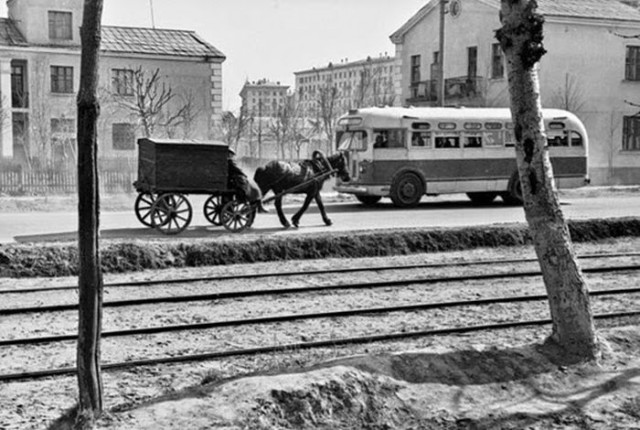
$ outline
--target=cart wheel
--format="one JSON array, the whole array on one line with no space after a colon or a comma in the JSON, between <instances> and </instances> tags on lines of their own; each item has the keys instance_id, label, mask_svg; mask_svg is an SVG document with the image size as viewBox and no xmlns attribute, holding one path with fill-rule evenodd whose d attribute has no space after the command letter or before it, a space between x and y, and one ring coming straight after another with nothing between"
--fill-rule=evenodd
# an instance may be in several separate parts
<instances>
[{"instance_id":1,"label":"cart wheel","mask_svg":"<svg viewBox=\"0 0 640 430\"><path fill-rule=\"evenodd\" d=\"M224 205L221 214L221 219L223 224L226 229L235 232L239 232L251 226L253 223L255 216L255 207L249 203L236 200L232 200Z\"/></svg>"},{"instance_id":2,"label":"cart wheel","mask_svg":"<svg viewBox=\"0 0 640 430\"><path fill-rule=\"evenodd\" d=\"M221 195L211 195L206 201L204 205L204 215L207 220L212 224L218 226L222 225L221 214L224 204L225 203Z\"/></svg>"},{"instance_id":3,"label":"cart wheel","mask_svg":"<svg viewBox=\"0 0 640 430\"><path fill-rule=\"evenodd\" d=\"M149 227L153 227L151 219L151 210L155 199L152 193L141 192L138 196L135 202L134 207L137 218L144 226Z\"/></svg>"},{"instance_id":4,"label":"cart wheel","mask_svg":"<svg viewBox=\"0 0 640 430\"><path fill-rule=\"evenodd\" d=\"M156 200L151 209L151 221L154 228L159 231L165 234L170 235L178 234L186 229L190 223L192 218L192 207L186 197L180 194L174 194L168 193L162 195Z\"/></svg>"}]
</instances>

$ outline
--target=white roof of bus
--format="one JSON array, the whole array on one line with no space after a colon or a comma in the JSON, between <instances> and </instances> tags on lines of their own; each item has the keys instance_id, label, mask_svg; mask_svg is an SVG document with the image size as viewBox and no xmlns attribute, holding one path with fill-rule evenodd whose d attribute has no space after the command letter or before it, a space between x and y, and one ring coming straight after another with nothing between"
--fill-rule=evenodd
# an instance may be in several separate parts
<instances>
[{"instance_id":1,"label":"white roof of bus","mask_svg":"<svg viewBox=\"0 0 640 430\"><path fill-rule=\"evenodd\" d=\"M470 120L489 121L493 120L498 121L511 121L511 112L509 108L467 108L463 107L457 108L453 107L449 108L445 107L372 107L368 108L362 108L355 111L351 111L343 117L376 117L389 120L397 119L422 120ZM573 118L577 119L573 113L558 109L543 109L543 117L547 119L556 118Z\"/></svg>"}]
</instances>

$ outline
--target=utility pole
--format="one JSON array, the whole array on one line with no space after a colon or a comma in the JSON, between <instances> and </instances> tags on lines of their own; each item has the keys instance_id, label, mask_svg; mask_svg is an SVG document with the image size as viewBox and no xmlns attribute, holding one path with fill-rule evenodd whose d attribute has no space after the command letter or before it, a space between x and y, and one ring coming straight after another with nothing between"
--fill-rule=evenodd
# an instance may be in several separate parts
<instances>
[{"instance_id":1,"label":"utility pole","mask_svg":"<svg viewBox=\"0 0 640 430\"><path fill-rule=\"evenodd\" d=\"M150 6L150 14L151 16L152 28L156 29L155 28L155 22L153 6L153 0L149 0Z\"/></svg>"},{"instance_id":2,"label":"utility pole","mask_svg":"<svg viewBox=\"0 0 640 430\"><path fill-rule=\"evenodd\" d=\"M439 63L438 90L438 103L440 107L445 106L445 79L444 75L445 43L445 25L446 5L448 2L448 0L440 0L440 16L439 39Z\"/></svg>"}]
</instances>

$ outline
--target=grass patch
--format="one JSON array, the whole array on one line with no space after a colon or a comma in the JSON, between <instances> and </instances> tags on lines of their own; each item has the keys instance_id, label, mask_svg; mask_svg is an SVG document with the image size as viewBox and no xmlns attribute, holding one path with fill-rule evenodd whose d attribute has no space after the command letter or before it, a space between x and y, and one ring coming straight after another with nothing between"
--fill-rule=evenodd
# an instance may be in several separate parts
<instances>
[{"instance_id":1,"label":"grass patch","mask_svg":"<svg viewBox=\"0 0 640 430\"><path fill-rule=\"evenodd\" d=\"M470 227L451 229L412 229L369 231L365 232L301 235L296 237L230 241L226 242L173 243L157 242L108 243L101 248L102 267L105 273L119 273L153 269L207 266L276 261L331 258L356 258L467 250L476 248L517 246L529 244L531 240L527 226L519 225ZM0 277L42 277L73 276L78 274L78 256L76 244L43 245L0 245ZM577 221L568 221L573 242L589 242L615 238L640 236L640 218L620 218Z\"/></svg>"}]
</instances>

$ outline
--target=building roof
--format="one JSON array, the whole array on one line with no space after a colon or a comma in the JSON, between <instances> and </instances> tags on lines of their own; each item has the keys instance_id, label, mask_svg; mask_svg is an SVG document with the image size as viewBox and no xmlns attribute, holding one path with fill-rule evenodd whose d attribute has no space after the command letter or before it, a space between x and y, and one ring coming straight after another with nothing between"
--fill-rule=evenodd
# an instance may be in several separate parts
<instances>
[{"instance_id":1,"label":"building roof","mask_svg":"<svg viewBox=\"0 0 640 430\"><path fill-rule=\"evenodd\" d=\"M348 62L334 63L330 62L327 66L323 67L316 67L302 71L294 72L294 75L325 71L331 69L333 70L349 68L364 66L371 64L391 62L395 61L395 57L386 55L385 56L375 57L368 57L365 59Z\"/></svg>"},{"instance_id":2,"label":"building roof","mask_svg":"<svg viewBox=\"0 0 640 430\"><path fill-rule=\"evenodd\" d=\"M138 54L195 57L225 58L224 54L192 31L181 30L158 29L138 27L128 27L102 26L101 51L113 53ZM0 18L0 46L30 46L11 19L5 18Z\"/></svg>"},{"instance_id":3,"label":"building roof","mask_svg":"<svg viewBox=\"0 0 640 430\"><path fill-rule=\"evenodd\" d=\"M538 0L538 12L547 17L568 18L584 20L605 21L620 21L640 23L640 10L632 6L623 3L619 0ZM425 5L394 33L390 37L392 41L396 43L401 42L402 37L425 16L439 5L439 0L429 0ZM476 0L482 3L494 8L498 11L500 10L500 0Z\"/></svg>"},{"instance_id":4,"label":"building roof","mask_svg":"<svg viewBox=\"0 0 640 430\"><path fill-rule=\"evenodd\" d=\"M27 46L28 44L22 35L13 22L13 21L7 18L0 18L0 45L9 46Z\"/></svg>"},{"instance_id":5,"label":"building roof","mask_svg":"<svg viewBox=\"0 0 640 430\"><path fill-rule=\"evenodd\" d=\"M102 26L102 37L101 50L107 52L158 55L187 56L225 58L224 54L192 31L135 27Z\"/></svg>"}]
</instances>

